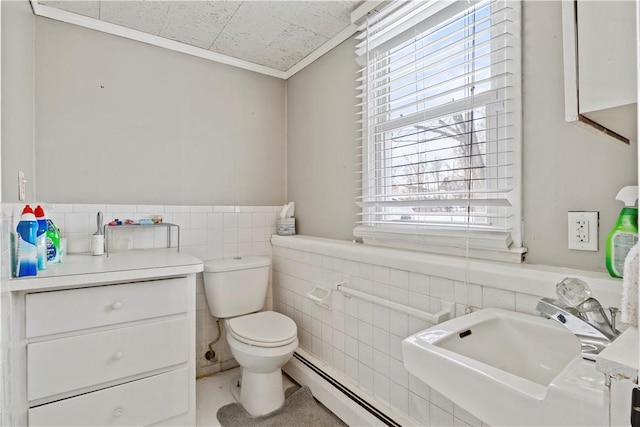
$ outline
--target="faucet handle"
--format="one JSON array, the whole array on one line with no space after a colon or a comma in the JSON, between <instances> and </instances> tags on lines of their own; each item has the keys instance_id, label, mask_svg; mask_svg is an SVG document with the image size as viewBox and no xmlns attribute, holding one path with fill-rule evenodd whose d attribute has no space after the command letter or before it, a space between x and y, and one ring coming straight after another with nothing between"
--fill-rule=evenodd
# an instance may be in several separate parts
<instances>
[{"instance_id":1,"label":"faucet handle","mask_svg":"<svg viewBox=\"0 0 640 427\"><path fill-rule=\"evenodd\" d=\"M616 331L616 318L619 311L620 310L616 307L609 307L608 309L610 313L611 319L611 326L614 331Z\"/></svg>"},{"instance_id":2,"label":"faucet handle","mask_svg":"<svg viewBox=\"0 0 640 427\"><path fill-rule=\"evenodd\" d=\"M591 291L587 283L577 278L568 277L556 284L556 294L561 302L568 306L572 306L576 307L591 298Z\"/></svg>"}]
</instances>

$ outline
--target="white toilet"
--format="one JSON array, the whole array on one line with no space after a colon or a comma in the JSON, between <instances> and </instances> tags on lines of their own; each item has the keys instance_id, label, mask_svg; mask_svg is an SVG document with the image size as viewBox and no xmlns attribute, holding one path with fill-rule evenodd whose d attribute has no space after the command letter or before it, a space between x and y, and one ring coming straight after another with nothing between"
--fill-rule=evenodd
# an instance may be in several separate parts
<instances>
[{"instance_id":1,"label":"white toilet","mask_svg":"<svg viewBox=\"0 0 640 427\"><path fill-rule=\"evenodd\" d=\"M271 311L260 311L264 306L268 284L270 261L268 257L255 257L229 258L204 262L204 287L210 313L216 318L223 319L227 333L227 339L234 357L242 369L242 384L240 394L240 402L248 413L254 416L264 415L279 408L284 403L284 394L281 368L291 357L298 346L297 329L295 322L287 316Z\"/></svg>"}]
</instances>

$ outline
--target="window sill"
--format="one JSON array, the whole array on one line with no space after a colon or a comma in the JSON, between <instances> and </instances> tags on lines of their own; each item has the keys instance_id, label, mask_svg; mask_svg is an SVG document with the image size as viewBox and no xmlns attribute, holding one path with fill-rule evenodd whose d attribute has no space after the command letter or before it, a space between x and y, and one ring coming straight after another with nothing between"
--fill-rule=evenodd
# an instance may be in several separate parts
<instances>
[{"instance_id":1,"label":"window sill","mask_svg":"<svg viewBox=\"0 0 640 427\"><path fill-rule=\"evenodd\" d=\"M289 255L301 262L311 264L310 255L315 254L360 263L370 264L439 277L452 280L532 295L551 297L555 297L555 284L567 277L577 277L588 282L591 289L604 306L619 306L622 279L613 279L606 273L552 266L488 261L458 257L371 246L352 242L300 235L292 236L284 236L272 235L271 240L274 250L274 257L281 256L279 251L296 250L296 254ZM331 285L330 282L322 282L323 286ZM336 274L349 274L341 270Z\"/></svg>"},{"instance_id":2,"label":"window sill","mask_svg":"<svg viewBox=\"0 0 640 427\"><path fill-rule=\"evenodd\" d=\"M448 255L495 261L515 263L522 263L527 247L513 247L510 234L505 232L474 231L460 230L410 230L397 227L378 228L363 226L359 226L354 229L354 236L362 239L364 244L369 245L431 253L443 255Z\"/></svg>"}]
</instances>

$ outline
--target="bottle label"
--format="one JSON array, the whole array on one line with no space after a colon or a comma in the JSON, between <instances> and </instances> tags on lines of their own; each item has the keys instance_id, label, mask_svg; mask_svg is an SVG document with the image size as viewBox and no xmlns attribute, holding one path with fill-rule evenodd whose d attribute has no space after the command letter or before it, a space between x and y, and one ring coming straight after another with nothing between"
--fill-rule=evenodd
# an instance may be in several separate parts
<instances>
[{"instance_id":1,"label":"bottle label","mask_svg":"<svg viewBox=\"0 0 640 427\"><path fill-rule=\"evenodd\" d=\"M38 270L43 270L47 268L47 254L46 241L46 237L44 233L41 234L36 237L37 255L37 260Z\"/></svg>"},{"instance_id":2,"label":"bottle label","mask_svg":"<svg viewBox=\"0 0 640 427\"><path fill-rule=\"evenodd\" d=\"M52 263L56 263L59 259L58 250L52 239L48 238L46 238L46 250L47 262Z\"/></svg>"},{"instance_id":3,"label":"bottle label","mask_svg":"<svg viewBox=\"0 0 640 427\"><path fill-rule=\"evenodd\" d=\"M17 262L16 277L35 276L37 272L37 250L36 246L26 241L19 236L18 237L17 242L18 242L16 258L17 258Z\"/></svg>"},{"instance_id":4,"label":"bottle label","mask_svg":"<svg viewBox=\"0 0 640 427\"><path fill-rule=\"evenodd\" d=\"M47 262L52 263L57 263L61 261L60 256L60 236L59 232L57 228L51 220L47 220L46 245L46 250Z\"/></svg>"},{"instance_id":5,"label":"bottle label","mask_svg":"<svg viewBox=\"0 0 640 427\"><path fill-rule=\"evenodd\" d=\"M627 255L630 250L638 241L638 235L631 233L618 233L613 237L612 254L612 264L613 268L618 275L622 277L624 269L624 263Z\"/></svg>"}]
</instances>

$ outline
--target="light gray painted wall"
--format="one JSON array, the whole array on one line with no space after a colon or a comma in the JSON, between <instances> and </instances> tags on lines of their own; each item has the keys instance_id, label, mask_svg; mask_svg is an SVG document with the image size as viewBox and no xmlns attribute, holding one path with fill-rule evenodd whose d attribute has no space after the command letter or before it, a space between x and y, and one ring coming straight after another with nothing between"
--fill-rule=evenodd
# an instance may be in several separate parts
<instances>
[{"instance_id":1,"label":"light gray painted wall","mask_svg":"<svg viewBox=\"0 0 640 427\"><path fill-rule=\"evenodd\" d=\"M43 18L36 18L36 159L38 196L40 200L73 203L276 205L284 203L285 179L285 83L281 80L134 41Z\"/></svg>"},{"instance_id":2,"label":"light gray painted wall","mask_svg":"<svg viewBox=\"0 0 640 427\"><path fill-rule=\"evenodd\" d=\"M524 8L523 60L524 160L524 240L529 249L528 262L555 265L605 271L605 239L615 222L623 205L614 199L621 186L637 184L637 140L629 146L598 134L592 133L564 121L564 112L561 7L560 2L541 2L527 1ZM599 252L567 250L567 211L586 210L600 212Z\"/></svg>"},{"instance_id":3,"label":"light gray painted wall","mask_svg":"<svg viewBox=\"0 0 640 427\"><path fill-rule=\"evenodd\" d=\"M288 177L287 182L288 200L296 202L296 225L298 234L338 239L349 239L356 220L357 208L354 202L356 177L354 162L356 151L355 139L357 134L355 101L356 97L355 78L357 66L354 60L354 39L349 39L295 75L287 81L287 128L288 136L287 155Z\"/></svg>"},{"instance_id":4,"label":"light gray painted wall","mask_svg":"<svg viewBox=\"0 0 640 427\"><path fill-rule=\"evenodd\" d=\"M33 123L34 111L34 38L35 19L27 0L23 1L5 1L0 4L2 8L1 35L1 76L2 80L1 97L1 127L2 151L1 158L2 180L2 202L18 201L17 170L23 170L27 182L27 199L35 199L35 178L33 157L34 129Z\"/></svg>"},{"instance_id":5,"label":"light gray painted wall","mask_svg":"<svg viewBox=\"0 0 640 427\"><path fill-rule=\"evenodd\" d=\"M525 1L523 8L523 138L524 142L523 193L524 243L528 248L527 262L600 271L605 271L605 238L617 218L621 205L613 199L620 187L637 183L637 142L628 146L600 135L590 133L564 121L564 105L561 6L559 1ZM289 137L288 142L288 199L296 202L297 219L302 233L314 236L349 239L354 225L354 181L351 174L338 173L350 167L356 145L347 115L353 108L355 65L351 39L290 79L287 92ZM567 212L573 210L600 211L600 249L597 253L567 250ZM307 113L306 108L313 108L316 113Z\"/></svg>"}]
</instances>

